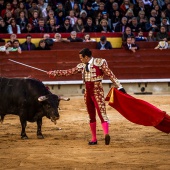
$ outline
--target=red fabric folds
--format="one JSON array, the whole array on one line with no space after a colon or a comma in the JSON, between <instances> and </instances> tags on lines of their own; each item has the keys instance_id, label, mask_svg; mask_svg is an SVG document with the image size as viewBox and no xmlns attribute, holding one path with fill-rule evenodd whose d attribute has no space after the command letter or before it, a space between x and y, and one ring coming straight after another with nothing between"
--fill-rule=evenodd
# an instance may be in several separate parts
<instances>
[{"instance_id":1,"label":"red fabric folds","mask_svg":"<svg viewBox=\"0 0 170 170\"><path fill-rule=\"evenodd\" d=\"M127 119L132 122L140 125L149 126L153 126L158 129L166 133L170 133L170 116L166 114L167 113L161 110L149 103L140 99L137 99L127 94L125 94L118 90L114 88L111 88L106 98L106 101L109 101L109 105L114 108L122 115Z\"/></svg>"}]
</instances>

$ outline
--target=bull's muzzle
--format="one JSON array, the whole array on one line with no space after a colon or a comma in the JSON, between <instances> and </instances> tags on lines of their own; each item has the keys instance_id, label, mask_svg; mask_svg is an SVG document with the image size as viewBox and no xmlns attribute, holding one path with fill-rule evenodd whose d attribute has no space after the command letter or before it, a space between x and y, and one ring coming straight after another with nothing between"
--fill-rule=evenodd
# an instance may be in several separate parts
<instances>
[{"instance_id":1,"label":"bull's muzzle","mask_svg":"<svg viewBox=\"0 0 170 170\"><path fill-rule=\"evenodd\" d=\"M50 117L51 121L55 123L54 124L58 123L55 121L59 119L59 118L60 117Z\"/></svg>"}]
</instances>

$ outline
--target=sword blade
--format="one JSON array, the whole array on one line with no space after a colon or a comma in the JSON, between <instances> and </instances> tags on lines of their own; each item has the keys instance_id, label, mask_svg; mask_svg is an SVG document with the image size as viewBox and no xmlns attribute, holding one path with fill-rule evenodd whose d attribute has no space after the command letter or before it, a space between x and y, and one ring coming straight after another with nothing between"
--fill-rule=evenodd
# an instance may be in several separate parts
<instances>
[{"instance_id":1,"label":"sword blade","mask_svg":"<svg viewBox=\"0 0 170 170\"><path fill-rule=\"evenodd\" d=\"M33 69L39 70L39 71L47 73L47 71L34 67L20 62L10 59L7 59L10 61L24 66L29 67Z\"/></svg>"}]
</instances>

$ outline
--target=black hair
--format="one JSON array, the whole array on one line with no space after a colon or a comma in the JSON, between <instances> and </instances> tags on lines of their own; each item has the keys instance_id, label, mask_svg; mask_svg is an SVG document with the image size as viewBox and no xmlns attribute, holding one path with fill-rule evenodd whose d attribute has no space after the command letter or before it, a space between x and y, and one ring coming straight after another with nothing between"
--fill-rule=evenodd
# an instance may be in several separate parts
<instances>
[{"instance_id":1,"label":"black hair","mask_svg":"<svg viewBox=\"0 0 170 170\"><path fill-rule=\"evenodd\" d=\"M82 54L83 59L86 55L87 56L90 58L92 56L92 52L87 48L82 49L79 53L79 54Z\"/></svg>"}]
</instances>

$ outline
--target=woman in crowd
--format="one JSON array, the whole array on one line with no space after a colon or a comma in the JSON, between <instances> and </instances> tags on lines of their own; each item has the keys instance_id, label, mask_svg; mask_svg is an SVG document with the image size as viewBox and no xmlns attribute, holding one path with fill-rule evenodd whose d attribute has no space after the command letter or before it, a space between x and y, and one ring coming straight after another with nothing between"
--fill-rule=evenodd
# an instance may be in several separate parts
<instances>
[{"instance_id":1,"label":"woman in crowd","mask_svg":"<svg viewBox=\"0 0 170 170\"><path fill-rule=\"evenodd\" d=\"M15 19L11 19L10 25L8 25L7 30L9 34L13 34L13 33L17 34L21 34L21 30L19 25L17 25Z\"/></svg>"},{"instance_id":2,"label":"woman in crowd","mask_svg":"<svg viewBox=\"0 0 170 170\"><path fill-rule=\"evenodd\" d=\"M83 22L81 18L78 18L76 22L73 27L73 31L80 32L84 32L84 27Z\"/></svg>"}]
</instances>

